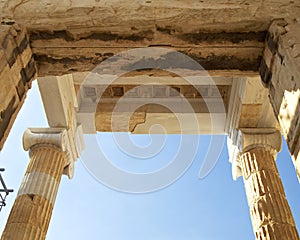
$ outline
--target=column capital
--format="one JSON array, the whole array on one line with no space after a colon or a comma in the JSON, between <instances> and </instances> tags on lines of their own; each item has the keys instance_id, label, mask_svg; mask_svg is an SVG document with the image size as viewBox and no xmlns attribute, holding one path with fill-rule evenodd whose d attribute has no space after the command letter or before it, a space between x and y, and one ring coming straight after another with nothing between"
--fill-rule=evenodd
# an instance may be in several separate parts
<instances>
[{"instance_id":1,"label":"column capital","mask_svg":"<svg viewBox=\"0 0 300 240\"><path fill-rule=\"evenodd\" d=\"M81 124L76 129L76 133L72 134L65 128L29 128L24 132L23 137L23 147L25 151L41 146L51 146L57 148L64 153L67 159L67 166L65 169L64 174L71 178L73 177L74 171L74 163L80 155L81 152L84 148L83 134Z\"/></svg>"},{"instance_id":2,"label":"column capital","mask_svg":"<svg viewBox=\"0 0 300 240\"><path fill-rule=\"evenodd\" d=\"M268 148L273 151L274 150L278 153L281 149L282 142L281 139L281 134L279 130L275 128L241 128L238 132L237 145L240 152L243 152L248 151L254 148L261 147Z\"/></svg>"},{"instance_id":3,"label":"column capital","mask_svg":"<svg viewBox=\"0 0 300 240\"><path fill-rule=\"evenodd\" d=\"M234 140L228 138L227 143L229 155L229 160L232 164L232 175L234 180L243 175L242 174L240 167L239 159L242 153L250 150L255 148L262 147L266 149L272 153L276 157L277 152L281 151L282 142L281 138L281 134L279 130L275 128L242 128L238 129L237 136Z\"/></svg>"}]
</instances>

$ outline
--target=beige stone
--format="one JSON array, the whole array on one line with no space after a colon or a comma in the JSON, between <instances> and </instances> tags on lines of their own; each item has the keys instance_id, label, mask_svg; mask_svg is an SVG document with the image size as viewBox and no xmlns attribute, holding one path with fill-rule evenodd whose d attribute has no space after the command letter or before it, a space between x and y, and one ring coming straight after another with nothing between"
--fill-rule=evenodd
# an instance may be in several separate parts
<instances>
[{"instance_id":1,"label":"beige stone","mask_svg":"<svg viewBox=\"0 0 300 240\"><path fill-rule=\"evenodd\" d=\"M52 146L45 146L43 147L38 147L31 150L31 160L25 175L23 184L22 184L15 202L2 235L1 239L41 239L45 239L52 212L56 194L58 190L58 185L62 176L63 170L67 163L66 157L64 153L56 149ZM52 177L50 178L28 178L28 174L37 174L41 175L41 172ZM51 178L56 180L51 180Z\"/></svg>"},{"instance_id":2,"label":"beige stone","mask_svg":"<svg viewBox=\"0 0 300 240\"><path fill-rule=\"evenodd\" d=\"M268 239L299 239L297 231L290 208L286 199L284 190L275 162L276 155L281 147L281 136L279 131L274 129L250 129L245 128L240 130L238 144L239 153L234 160L237 166L240 170L243 177L253 228L256 238L261 240Z\"/></svg>"},{"instance_id":3,"label":"beige stone","mask_svg":"<svg viewBox=\"0 0 300 240\"><path fill-rule=\"evenodd\" d=\"M2 24L0 26L0 58L1 62L0 67L0 81L1 85L0 98L0 109L1 113L0 126L0 149L1 149L17 114L25 98L27 90L31 87L31 82L35 76L36 70L35 65L30 47L28 43L27 30L16 25L11 26Z\"/></svg>"},{"instance_id":4,"label":"beige stone","mask_svg":"<svg viewBox=\"0 0 300 240\"><path fill-rule=\"evenodd\" d=\"M299 107L300 63L299 1L284 1L264 0L251 0L159 1L92 1L66 0L44 1L30 0L26 1L4 0L0 2L1 15L0 36L0 150L30 87L31 80L37 76L46 78L39 80L42 95L50 127L67 129L62 135L70 142L54 149L40 146L55 142L51 136L52 132L46 131L42 138L33 131L27 148L38 145L32 152L32 159L25 176L30 184L23 183L2 239L44 239L49 222L61 174L72 177L75 159L79 156L81 147L72 142L78 137L79 127L74 115L82 125L90 120L96 120L96 128L89 123L83 127L84 132L120 130L146 134L154 124L162 124L168 133L200 133L227 134L235 147L232 156L242 161L232 160L235 175L243 174L256 239L298 239L297 233L274 161L274 153L280 149L279 132L274 130L281 128L289 147L297 172L300 177ZM217 107L211 114L194 88L177 76L156 71L143 70L125 75L110 85L104 96L106 103L102 106L92 104L84 106L83 101L76 102L76 94L81 94L79 85L86 77L86 71L90 71L111 56L138 47L162 47L182 52L195 60L212 75L225 103L225 113ZM124 93L148 82L148 90L155 96L167 96L174 106L174 112L149 104L143 109L133 110L128 102L123 106L124 110L116 113L113 123L111 116L118 97L111 93L122 88ZM154 87L158 83L181 91L194 110L189 112L168 95L171 91ZM132 62L122 59L109 63L109 66L125 65L130 66ZM205 79L202 85L213 99L214 92ZM65 151L70 152L62 168L58 161ZM199 124L181 126L180 123L188 123L192 116L196 118ZM45 157L42 153L49 153L49 161L43 164L36 164ZM81 108L97 111L79 114L74 111ZM176 67L187 77L191 71ZM261 130L260 134L251 134L252 128ZM86 91L91 94L98 89L94 86ZM247 146L237 150L238 141ZM215 126L209 124L212 117L216 117ZM259 70L262 76L263 85L257 74ZM70 83L74 80L75 91ZM97 98L86 99L96 102ZM246 126L249 130L240 130Z\"/></svg>"},{"instance_id":5,"label":"beige stone","mask_svg":"<svg viewBox=\"0 0 300 240\"><path fill-rule=\"evenodd\" d=\"M281 181L271 152L266 149L259 147L241 154L241 166L244 179L245 187L248 200L253 227L255 233L256 239L293 239L297 240L299 238L291 212L286 199Z\"/></svg>"},{"instance_id":6,"label":"beige stone","mask_svg":"<svg viewBox=\"0 0 300 240\"><path fill-rule=\"evenodd\" d=\"M295 162L296 160L300 149L296 147L298 142L300 132L299 119L299 103L300 95L299 97L300 79L298 45L300 41L299 27L299 23L295 22L287 22L284 24L275 21L269 31L272 36L273 34L273 42L278 45L277 49L273 49L273 56L272 63L269 70L272 74L269 85L270 95L270 101L274 109L274 112L279 121L280 126L282 130L292 155L298 176L300 178L298 166L300 166ZM266 48L270 48L269 44Z\"/></svg>"}]
</instances>

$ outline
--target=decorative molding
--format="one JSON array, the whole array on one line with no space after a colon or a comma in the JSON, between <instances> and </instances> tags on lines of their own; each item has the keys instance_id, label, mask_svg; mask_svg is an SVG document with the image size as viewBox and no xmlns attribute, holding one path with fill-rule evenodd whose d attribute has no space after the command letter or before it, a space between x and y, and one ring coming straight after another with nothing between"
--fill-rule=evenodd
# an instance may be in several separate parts
<instances>
[{"instance_id":1,"label":"decorative molding","mask_svg":"<svg viewBox=\"0 0 300 240\"><path fill-rule=\"evenodd\" d=\"M234 138L235 133L236 135L236 130L238 126L239 120L241 114L242 104L242 99L243 99L246 86L247 80L246 78L233 78L231 90L230 97L228 105L229 107L227 115L225 131L225 133L227 133L230 138Z\"/></svg>"},{"instance_id":2,"label":"decorative molding","mask_svg":"<svg viewBox=\"0 0 300 240\"><path fill-rule=\"evenodd\" d=\"M66 156L68 163L64 170L64 174L71 178L73 177L74 173L74 163L80 155L81 151L85 148L82 128L80 124L76 129L74 136L69 133L71 132L64 128L30 128L25 131L23 137L23 146L24 150L31 150L38 147L43 146L48 146L57 148L63 152Z\"/></svg>"},{"instance_id":3,"label":"decorative molding","mask_svg":"<svg viewBox=\"0 0 300 240\"><path fill-rule=\"evenodd\" d=\"M281 134L279 130L275 128L242 128L237 131L237 138L235 139L228 138L227 143L228 150L229 154L229 160L232 164L232 176L234 180L243 175L240 166L239 159L242 153L249 151L255 148L262 147L269 151L273 153L275 159L277 152L281 151L282 143L281 138Z\"/></svg>"},{"instance_id":4,"label":"decorative molding","mask_svg":"<svg viewBox=\"0 0 300 240\"><path fill-rule=\"evenodd\" d=\"M67 149L67 130L63 128L29 128L24 132L23 137L23 147L26 151L38 145L50 145L54 146L58 148L62 151L65 152Z\"/></svg>"},{"instance_id":5,"label":"decorative molding","mask_svg":"<svg viewBox=\"0 0 300 240\"><path fill-rule=\"evenodd\" d=\"M70 162L70 164L64 168L63 173L63 174L68 176L69 179L72 179L74 175L74 170L75 172L74 167L75 169L74 162Z\"/></svg>"},{"instance_id":6,"label":"decorative molding","mask_svg":"<svg viewBox=\"0 0 300 240\"><path fill-rule=\"evenodd\" d=\"M232 166L232 177L235 181L236 180L241 176L242 176L242 172L241 169L238 164L238 160L241 154L241 153L238 148L238 146L234 144L234 141L230 138L228 136L227 141L227 146L229 158L229 162L231 162Z\"/></svg>"},{"instance_id":7,"label":"decorative molding","mask_svg":"<svg viewBox=\"0 0 300 240\"><path fill-rule=\"evenodd\" d=\"M81 153L85 148L85 144L83 135L84 133L83 134L83 129L82 125L78 125L76 129L75 136L76 136L74 141L75 143L77 155L77 159L79 157Z\"/></svg>"},{"instance_id":8,"label":"decorative molding","mask_svg":"<svg viewBox=\"0 0 300 240\"><path fill-rule=\"evenodd\" d=\"M30 129L26 131L23 138L24 147L25 151L34 146L36 147L40 144L48 144L59 147L68 157L68 163L64 170L64 174L68 175L69 179L73 177L74 171L74 161L76 161L85 147L82 126L78 122L76 118L76 112L75 110L78 106L77 98L72 74L61 76L51 76L38 78L38 83L48 122L50 129Z\"/></svg>"},{"instance_id":9,"label":"decorative molding","mask_svg":"<svg viewBox=\"0 0 300 240\"><path fill-rule=\"evenodd\" d=\"M243 129L239 129L238 136L238 140L237 144L239 149L241 152L245 152L250 150L254 148L261 147L268 148L277 152L281 151L282 143L281 138L281 134L279 130L275 128L241 128Z\"/></svg>"},{"instance_id":10,"label":"decorative molding","mask_svg":"<svg viewBox=\"0 0 300 240\"><path fill-rule=\"evenodd\" d=\"M232 164L232 173L233 179L237 180L236 176L240 176L241 172L239 168L235 166L237 161L233 160L239 158L239 151L235 143L237 140L238 134L238 130L237 130L242 108L242 100L244 96L247 80L246 78L233 78L231 91L229 103L228 105L229 107L227 115L225 131L228 135L227 141L227 145L229 154L229 160Z\"/></svg>"}]
</instances>

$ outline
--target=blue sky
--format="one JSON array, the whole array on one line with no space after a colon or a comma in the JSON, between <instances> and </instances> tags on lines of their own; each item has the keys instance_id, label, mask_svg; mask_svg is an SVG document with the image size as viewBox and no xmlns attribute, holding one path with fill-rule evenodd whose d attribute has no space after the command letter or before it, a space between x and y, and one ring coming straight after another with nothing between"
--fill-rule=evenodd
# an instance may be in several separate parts
<instances>
[{"instance_id":1,"label":"blue sky","mask_svg":"<svg viewBox=\"0 0 300 240\"><path fill-rule=\"evenodd\" d=\"M201 136L200 141L201 145L191 166L183 176L173 184L161 190L145 194L134 194L119 192L106 187L89 174L80 160L76 161L75 176L71 181L65 175L62 179L47 237L48 240L52 239L77 240L81 239L132 240L192 240L197 239L210 240L231 239L229 240L254 239L243 183L241 178L233 182L231 175L231 165L228 161L228 153L225 145L216 166L210 174L202 180L198 178L199 170L209 143L209 136ZM7 205L0 214L0 231L2 232L8 215L29 160L28 153L22 149L22 135L27 127L47 127L44 111L35 81L31 90L0 155L0 166L6 168L3 175L7 185L16 191L7 197ZM151 171L168 163L168 157L173 155L180 136L168 136L164 150L153 159L135 160L120 152L115 145L111 134L103 134L98 138L102 148L114 164L129 171ZM299 202L300 188L286 145L284 143L282 152L278 155L277 164L296 223L299 230L300 224L300 206ZM149 136L135 136L135 140L142 145L149 143Z\"/></svg>"}]
</instances>

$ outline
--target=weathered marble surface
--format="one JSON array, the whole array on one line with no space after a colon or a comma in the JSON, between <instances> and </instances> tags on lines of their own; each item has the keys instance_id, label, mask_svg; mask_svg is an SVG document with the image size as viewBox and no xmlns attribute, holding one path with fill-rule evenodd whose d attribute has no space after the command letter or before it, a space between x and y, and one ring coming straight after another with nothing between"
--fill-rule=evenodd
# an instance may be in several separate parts
<instances>
[{"instance_id":1,"label":"weathered marble surface","mask_svg":"<svg viewBox=\"0 0 300 240\"><path fill-rule=\"evenodd\" d=\"M1 0L0 5L2 12L2 18L12 18L27 25L32 30L40 29L49 30L57 30L68 29L82 34L99 29L109 31L116 33L124 33L144 31L156 28L161 29L161 31L173 31L192 32L200 30L213 31L234 31L238 32L243 31L258 31L265 30L269 27L271 19L280 18L295 18L299 17L300 2L296 1L284 0L280 1L276 0L203 0L198 1L190 0L181 1L177 0L173 1L163 0L131 0L133 1L105 0L55 0L51 1L27 0Z\"/></svg>"}]
</instances>

